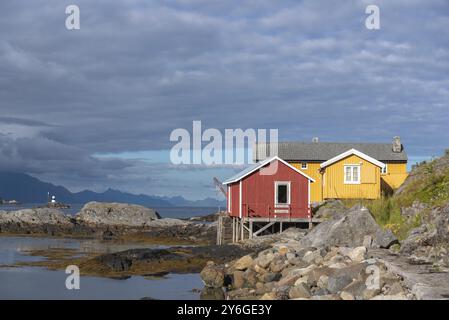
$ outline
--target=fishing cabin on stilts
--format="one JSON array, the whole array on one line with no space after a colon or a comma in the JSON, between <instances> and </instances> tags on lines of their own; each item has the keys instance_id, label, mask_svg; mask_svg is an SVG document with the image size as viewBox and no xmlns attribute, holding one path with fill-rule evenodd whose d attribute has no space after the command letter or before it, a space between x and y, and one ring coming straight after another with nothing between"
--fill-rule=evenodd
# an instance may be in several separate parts
<instances>
[{"instance_id":1,"label":"fishing cabin on stilts","mask_svg":"<svg viewBox=\"0 0 449 320\"><path fill-rule=\"evenodd\" d=\"M227 189L227 216L232 220L232 242L236 242L268 233L280 232L287 227L300 224L308 224L310 228L314 222L319 222L313 220L310 202L310 185L316 181L280 158L275 156L255 164L223 182ZM222 225L222 221L219 222L217 239L221 239ZM222 241L217 241L220 245Z\"/></svg>"}]
</instances>

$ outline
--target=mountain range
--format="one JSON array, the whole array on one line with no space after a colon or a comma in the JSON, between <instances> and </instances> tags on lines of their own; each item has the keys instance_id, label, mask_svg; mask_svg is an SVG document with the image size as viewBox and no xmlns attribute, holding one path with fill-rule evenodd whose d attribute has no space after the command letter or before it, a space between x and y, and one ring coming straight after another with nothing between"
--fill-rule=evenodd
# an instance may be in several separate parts
<instances>
[{"instance_id":1,"label":"mountain range","mask_svg":"<svg viewBox=\"0 0 449 320\"><path fill-rule=\"evenodd\" d=\"M0 199L10 200L14 199L22 203L43 203L47 202L47 195L55 196L57 201L70 204L82 204L90 201L109 202L117 202L130 203L153 207L225 207L225 201L209 198L201 200L191 201L186 199L181 196L169 197L164 197L141 194L137 195L112 189L109 189L104 192L100 193L88 190L74 193L70 192L67 188L42 181L25 173L0 172Z\"/></svg>"}]
</instances>

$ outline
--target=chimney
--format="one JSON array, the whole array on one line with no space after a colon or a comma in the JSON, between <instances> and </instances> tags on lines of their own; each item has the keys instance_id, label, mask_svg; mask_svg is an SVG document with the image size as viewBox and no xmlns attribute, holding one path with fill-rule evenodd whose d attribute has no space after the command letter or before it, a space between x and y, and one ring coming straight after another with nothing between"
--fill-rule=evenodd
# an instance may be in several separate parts
<instances>
[{"instance_id":1,"label":"chimney","mask_svg":"<svg viewBox=\"0 0 449 320\"><path fill-rule=\"evenodd\" d=\"M313 143L318 143L319 141L319 137L313 137L312 140Z\"/></svg>"},{"instance_id":2,"label":"chimney","mask_svg":"<svg viewBox=\"0 0 449 320\"><path fill-rule=\"evenodd\" d=\"M401 140L399 136L394 136L396 137L393 137L392 147L392 151L395 153L399 153L402 152L402 147Z\"/></svg>"}]
</instances>

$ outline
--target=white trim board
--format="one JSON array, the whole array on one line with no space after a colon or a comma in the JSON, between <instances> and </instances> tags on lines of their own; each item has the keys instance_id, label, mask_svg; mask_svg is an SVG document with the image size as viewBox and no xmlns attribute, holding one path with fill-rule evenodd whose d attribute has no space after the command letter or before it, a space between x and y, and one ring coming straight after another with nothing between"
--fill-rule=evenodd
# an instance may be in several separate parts
<instances>
[{"instance_id":1,"label":"white trim board","mask_svg":"<svg viewBox=\"0 0 449 320\"><path fill-rule=\"evenodd\" d=\"M284 164L298 173L302 175L312 182L315 182L315 180L296 168L277 156L275 156L261 162L250 171L238 176L232 180L226 180L226 181L222 183L225 185L233 183L241 180L247 176L258 170L264 166L270 163L275 160L277 160L282 163Z\"/></svg>"},{"instance_id":2,"label":"white trim board","mask_svg":"<svg viewBox=\"0 0 449 320\"><path fill-rule=\"evenodd\" d=\"M355 155L377 166L381 168L385 168L385 164L361 152L355 149L351 149L347 151L336 156L335 157L328 160L320 165L320 168L324 168L347 157L351 155Z\"/></svg>"}]
</instances>

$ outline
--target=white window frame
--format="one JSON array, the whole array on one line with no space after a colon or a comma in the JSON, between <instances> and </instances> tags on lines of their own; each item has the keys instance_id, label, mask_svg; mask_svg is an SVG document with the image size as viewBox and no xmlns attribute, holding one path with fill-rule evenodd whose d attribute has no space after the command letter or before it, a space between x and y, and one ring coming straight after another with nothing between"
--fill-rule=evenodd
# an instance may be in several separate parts
<instances>
[{"instance_id":1,"label":"white window frame","mask_svg":"<svg viewBox=\"0 0 449 320\"><path fill-rule=\"evenodd\" d=\"M388 174L388 166L385 162L385 164L384 168L381 168L381 174L384 175Z\"/></svg>"},{"instance_id":2,"label":"white window frame","mask_svg":"<svg viewBox=\"0 0 449 320\"><path fill-rule=\"evenodd\" d=\"M308 169L308 163L306 162L302 162L301 165L301 169L306 170ZM304 166L305 164L305 168Z\"/></svg>"},{"instance_id":3,"label":"white window frame","mask_svg":"<svg viewBox=\"0 0 449 320\"><path fill-rule=\"evenodd\" d=\"M275 181L275 186L274 199L275 207L288 207L291 203L291 181ZM281 185L286 185L287 187L287 203L278 203L278 186L280 186Z\"/></svg>"},{"instance_id":4,"label":"white window frame","mask_svg":"<svg viewBox=\"0 0 449 320\"><path fill-rule=\"evenodd\" d=\"M344 165L344 184L361 184L361 165L359 164L346 164L348 165ZM351 180L349 181L348 182L346 174L347 168L351 168ZM356 181L354 181L354 167L357 167L358 169L358 180Z\"/></svg>"}]
</instances>

